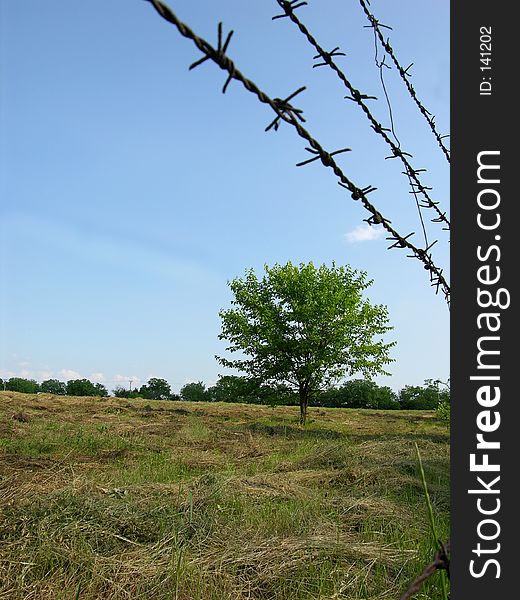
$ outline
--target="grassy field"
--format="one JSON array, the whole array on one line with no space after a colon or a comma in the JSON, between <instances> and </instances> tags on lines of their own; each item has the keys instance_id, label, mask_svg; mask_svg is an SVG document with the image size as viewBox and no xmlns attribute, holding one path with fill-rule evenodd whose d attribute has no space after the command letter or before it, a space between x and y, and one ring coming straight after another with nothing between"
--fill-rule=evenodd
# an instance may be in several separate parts
<instances>
[{"instance_id":1,"label":"grassy field","mask_svg":"<svg viewBox=\"0 0 520 600\"><path fill-rule=\"evenodd\" d=\"M143 599L204 600L397 599L433 556L435 545L431 531L413 442L419 446L441 539L449 537L449 436L447 428L429 411L383 411L311 408L306 430L297 427L298 408L212 403L155 402L109 398L85 398L0 392L0 599L103 600ZM438 573L414 598L441 599Z\"/></svg>"}]
</instances>

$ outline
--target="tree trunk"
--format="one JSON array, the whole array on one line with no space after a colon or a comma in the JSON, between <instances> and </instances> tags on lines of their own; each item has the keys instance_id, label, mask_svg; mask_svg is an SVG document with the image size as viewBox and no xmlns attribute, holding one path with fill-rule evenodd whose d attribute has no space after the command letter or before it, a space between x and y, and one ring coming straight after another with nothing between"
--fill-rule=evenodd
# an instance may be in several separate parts
<instances>
[{"instance_id":1,"label":"tree trunk","mask_svg":"<svg viewBox=\"0 0 520 600\"><path fill-rule=\"evenodd\" d=\"M300 414L300 425L305 426L306 422L307 414L307 409L309 397L309 393L306 385L300 383L299 388Z\"/></svg>"}]
</instances>

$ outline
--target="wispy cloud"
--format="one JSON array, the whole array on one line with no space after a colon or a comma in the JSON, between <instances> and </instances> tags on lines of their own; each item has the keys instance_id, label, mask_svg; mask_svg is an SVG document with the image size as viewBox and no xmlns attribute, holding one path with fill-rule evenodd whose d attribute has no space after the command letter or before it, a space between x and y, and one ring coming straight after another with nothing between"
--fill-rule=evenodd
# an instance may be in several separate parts
<instances>
[{"instance_id":1,"label":"wispy cloud","mask_svg":"<svg viewBox=\"0 0 520 600\"><path fill-rule=\"evenodd\" d=\"M37 371L36 374L35 379L38 381L44 381L53 378L53 371L43 370L41 371Z\"/></svg>"},{"instance_id":2,"label":"wispy cloud","mask_svg":"<svg viewBox=\"0 0 520 600\"><path fill-rule=\"evenodd\" d=\"M81 379L82 377L79 372L69 369L61 369L59 372L59 376L65 380L67 381L68 380Z\"/></svg>"},{"instance_id":3,"label":"wispy cloud","mask_svg":"<svg viewBox=\"0 0 520 600\"><path fill-rule=\"evenodd\" d=\"M96 373L92 373L89 378L92 382L99 383L104 383L106 380L106 376L103 374L105 373L97 372Z\"/></svg>"},{"instance_id":4,"label":"wispy cloud","mask_svg":"<svg viewBox=\"0 0 520 600\"><path fill-rule=\"evenodd\" d=\"M375 240L381 238L385 234L385 230L381 227L371 226L367 224L357 226L356 228L345 234L345 238L347 242L352 243Z\"/></svg>"},{"instance_id":5,"label":"wispy cloud","mask_svg":"<svg viewBox=\"0 0 520 600\"><path fill-rule=\"evenodd\" d=\"M4 369L0 370L0 377L4 379L8 379L12 377L17 377L19 376L17 372L8 370L2 370Z\"/></svg>"}]
</instances>

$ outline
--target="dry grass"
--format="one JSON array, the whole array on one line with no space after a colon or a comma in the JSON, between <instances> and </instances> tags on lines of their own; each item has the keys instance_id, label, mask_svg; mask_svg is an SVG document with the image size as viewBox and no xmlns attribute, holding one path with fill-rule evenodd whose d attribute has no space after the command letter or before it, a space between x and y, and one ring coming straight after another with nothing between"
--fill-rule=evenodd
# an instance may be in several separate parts
<instances>
[{"instance_id":1,"label":"dry grass","mask_svg":"<svg viewBox=\"0 0 520 600\"><path fill-rule=\"evenodd\" d=\"M449 514L449 441L447 428L430 412L311 409L309 425L304 431L297 426L298 408L66 397L0 392L0 600L130 599L187 600L290 600L294 599L381 600L396 598L431 558L433 547L414 449L415 440L419 446L441 535L447 535ZM431 581L418 598L438 598L437 581Z\"/></svg>"}]
</instances>

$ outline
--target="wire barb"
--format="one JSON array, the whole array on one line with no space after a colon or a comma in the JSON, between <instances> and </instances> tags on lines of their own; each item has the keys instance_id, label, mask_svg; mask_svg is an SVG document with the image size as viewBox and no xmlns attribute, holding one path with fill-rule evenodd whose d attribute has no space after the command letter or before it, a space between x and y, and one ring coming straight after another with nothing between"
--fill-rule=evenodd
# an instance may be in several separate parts
<instances>
[{"instance_id":1,"label":"wire barb","mask_svg":"<svg viewBox=\"0 0 520 600\"><path fill-rule=\"evenodd\" d=\"M342 56L346 56L346 53L339 51L340 49L339 47L335 47L334 49L329 52L326 52L322 55L318 54L313 57L313 61L321 58L324 62L314 64L313 67L314 68L328 65L333 57Z\"/></svg>"},{"instance_id":2,"label":"wire barb","mask_svg":"<svg viewBox=\"0 0 520 600\"><path fill-rule=\"evenodd\" d=\"M305 122L305 119L302 115L303 110L293 107L288 101L306 89L304 85L284 99L274 98L273 102L278 110L278 115L265 129L266 132L273 128L276 132L279 127L281 118L282 118L281 114L285 114L291 120L299 119L300 121Z\"/></svg>"},{"instance_id":3,"label":"wire barb","mask_svg":"<svg viewBox=\"0 0 520 600\"><path fill-rule=\"evenodd\" d=\"M272 17L272 20L288 17L294 10L303 6L307 5L307 2L303 1L304 2L299 2L299 0L294 0L290 1L284 0L281 5L284 10L284 14L277 15Z\"/></svg>"},{"instance_id":4,"label":"wire barb","mask_svg":"<svg viewBox=\"0 0 520 600\"><path fill-rule=\"evenodd\" d=\"M310 153L315 155L313 158L300 162L295 165L298 167L303 166L320 159L324 162L324 157L321 156L319 151L308 147L304 149ZM326 162L330 163L330 157L342 153L347 152L352 150L349 148L345 148L343 149L337 150L330 153L327 153L327 157L325 158ZM328 164L324 166L329 166Z\"/></svg>"},{"instance_id":5,"label":"wire barb","mask_svg":"<svg viewBox=\"0 0 520 600\"><path fill-rule=\"evenodd\" d=\"M233 29L229 32L224 43L222 43L223 35L223 26L222 22L218 22L218 37L216 53L223 59L225 58L226 51L234 32ZM213 58L210 52L206 51L204 56L193 63L189 66L189 70L192 70L202 64L206 61ZM225 93L230 82L233 78L233 74L231 72L227 78L222 89L222 93Z\"/></svg>"}]
</instances>

